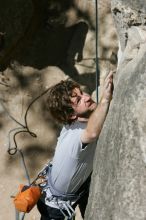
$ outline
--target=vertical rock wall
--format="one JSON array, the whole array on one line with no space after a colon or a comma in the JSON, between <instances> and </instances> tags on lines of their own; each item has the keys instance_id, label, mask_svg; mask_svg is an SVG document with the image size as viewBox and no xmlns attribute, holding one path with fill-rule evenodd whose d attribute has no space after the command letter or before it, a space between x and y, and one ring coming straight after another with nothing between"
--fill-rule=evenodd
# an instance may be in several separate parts
<instances>
[{"instance_id":1,"label":"vertical rock wall","mask_svg":"<svg viewBox=\"0 0 146 220\"><path fill-rule=\"evenodd\" d=\"M107 118L99 139L97 145L94 164L94 168L89 201L86 213L86 220L146 220L146 136L146 30L145 23L146 25L145 1L129 1L119 0L121 1L112 0L112 11L118 31L120 44L119 63L116 75L114 75L114 81L115 87L113 97Z\"/></svg>"}]
</instances>

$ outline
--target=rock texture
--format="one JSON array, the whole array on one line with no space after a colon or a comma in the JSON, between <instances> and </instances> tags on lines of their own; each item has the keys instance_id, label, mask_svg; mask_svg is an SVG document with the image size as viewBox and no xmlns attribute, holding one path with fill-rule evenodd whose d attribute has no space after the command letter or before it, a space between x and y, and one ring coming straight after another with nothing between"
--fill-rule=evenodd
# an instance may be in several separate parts
<instances>
[{"instance_id":1,"label":"rock texture","mask_svg":"<svg viewBox=\"0 0 146 220\"><path fill-rule=\"evenodd\" d=\"M146 15L145 17L146 11L145 0L143 0L137 1L139 0L129 1L123 0L121 1L116 0L112 1L112 9L113 17L115 18L115 22L118 34L121 47L121 50L124 51L127 41L128 38L127 31L131 26L137 26L146 25Z\"/></svg>"},{"instance_id":2,"label":"rock texture","mask_svg":"<svg viewBox=\"0 0 146 220\"><path fill-rule=\"evenodd\" d=\"M90 192L90 196L85 220L146 220L146 134L146 63L146 33L145 20L146 16L145 9L145 1L121 1L112 0L112 10L117 27L120 41L121 49L119 56L119 64L116 75L114 77L114 82L115 86L113 98L105 124L97 144L97 148L95 156L93 177Z\"/></svg>"}]
</instances>

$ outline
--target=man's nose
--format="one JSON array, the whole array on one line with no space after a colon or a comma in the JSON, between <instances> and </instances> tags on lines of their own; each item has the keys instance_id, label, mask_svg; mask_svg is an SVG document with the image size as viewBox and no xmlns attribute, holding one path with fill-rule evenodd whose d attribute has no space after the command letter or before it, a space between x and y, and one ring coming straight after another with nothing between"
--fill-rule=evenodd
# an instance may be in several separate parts
<instances>
[{"instance_id":1,"label":"man's nose","mask_svg":"<svg viewBox=\"0 0 146 220\"><path fill-rule=\"evenodd\" d=\"M84 93L83 95L84 97L84 101L87 102L91 99L89 94Z\"/></svg>"}]
</instances>

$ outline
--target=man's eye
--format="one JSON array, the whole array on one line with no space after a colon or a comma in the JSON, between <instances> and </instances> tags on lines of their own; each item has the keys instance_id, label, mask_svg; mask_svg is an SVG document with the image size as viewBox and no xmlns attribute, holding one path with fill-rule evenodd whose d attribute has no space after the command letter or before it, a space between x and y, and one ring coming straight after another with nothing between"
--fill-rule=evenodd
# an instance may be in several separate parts
<instances>
[{"instance_id":1,"label":"man's eye","mask_svg":"<svg viewBox=\"0 0 146 220\"><path fill-rule=\"evenodd\" d=\"M79 104L79 103L81 99L82 98L78 96L77 99L77 104Z\"/></svg>"}]
</instances>

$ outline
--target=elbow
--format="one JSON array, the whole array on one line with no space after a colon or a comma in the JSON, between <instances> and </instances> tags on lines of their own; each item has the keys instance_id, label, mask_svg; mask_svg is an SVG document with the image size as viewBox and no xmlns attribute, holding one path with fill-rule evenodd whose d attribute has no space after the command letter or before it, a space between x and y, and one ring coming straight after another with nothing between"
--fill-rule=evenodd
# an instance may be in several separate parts
<instances>
[{"instance_id":1,"label":"elbow","mask_svg":"<svg viewBox=\"0 0 146 220\"><path fill-rule=\"evenodd\" d=\"M89 131L88 136L90 140L90 142L91 142L95 141L99 136L99 133L97 132L98 133L94 132L90 132Z\"/></svg>"},{"instance_id":2,"label":"elbow","mask_svg":"<svg viewBox=\"0 0 146 220\"><path fill-rule=\"evenodd\" d=\"M82 142L85 143L90 143L96 141L98 139L100 131L99 132L95 131L97 132L86 129L83 133L81 137Z\"/></svg>"},{"instance_id":3,"label":"elbow","mask_svg":"<svg viewBox=\"0 0 146 220\"><path fill-rule=\"evenodd\" d=\"M95 132L91 132L93 133L90 133L90 138L92 139L96 139L97 138L97 134Z\"/></svg>"},{"instance_id":4,"label":"elbow","mask_svg":"<svg viewBox=\"0 0 146 220\"><path fill-rule=\"evenodd\" d=\"M92 132L90 136L91 140L95 141L98 137L99 135L98 134L93 132L93 134Z\"/></svg>"}]
</instances>

